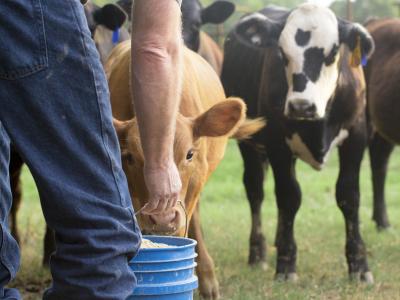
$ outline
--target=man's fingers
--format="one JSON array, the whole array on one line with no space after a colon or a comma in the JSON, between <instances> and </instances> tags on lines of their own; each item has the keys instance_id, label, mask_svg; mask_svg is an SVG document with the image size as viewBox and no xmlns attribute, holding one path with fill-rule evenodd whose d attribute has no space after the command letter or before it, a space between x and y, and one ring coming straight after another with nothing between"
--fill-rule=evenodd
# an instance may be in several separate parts
<instances>
[{"instance_id":1,"label":"man's fingers","mask_svg":"<svg viewBox=\"0 0 400 300\"><path fill-rule=\"evenodd\" d=\"M154 210L158 207L159 201L158 199L153 199L146 203L142 210L142 213L147 215L152 214Z\"/></svg>"},{"instance_id":2,"label":"man's fingers","mask_svg":"<svg viewBox=\"0 0 400 300\"><path fill-rule=\"evenodd\" d=\"M176 193L176 194L173 195L169 200L169 208L172 208L176 206L179 196L180 195Z\"/></svg>"},{"instance_id":3,"label":"man's fingers","mask_svg":"<svg viewBox=\"0 0 400 300\"><path fill-rule=\"evenodd\" d=\"M153 212L155 214L160 214L164 212L165 212L168 207L168 197L165 197L161 199L160 200L157 207Z\"/></svg>"}]
</instances>

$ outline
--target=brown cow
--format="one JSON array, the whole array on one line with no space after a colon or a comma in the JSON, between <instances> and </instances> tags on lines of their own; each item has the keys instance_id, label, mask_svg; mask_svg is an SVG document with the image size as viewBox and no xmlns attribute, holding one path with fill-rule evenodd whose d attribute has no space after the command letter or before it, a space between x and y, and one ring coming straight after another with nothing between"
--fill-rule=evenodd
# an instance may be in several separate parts
<instances>
[{"instance_id":1,"label":"brown cow","mask_svg":"<svg viewBox=\"0 0 400 300\"><path fill-rule=\"evenodd\" d=\"M386 228L390 226L387 215L384 194L384 186L387 170L388 161L395 144L400 144L400 73L400 19L383 19L381 20L370 20L367 24L367 28L374 39L376 43L376 49L366 68L367 92L368 110L372 126L373 136L369 147L373 181L374 200L373 219L376 223L378 228Z\"/></svg>"},{"instance_id":2,"label":"brown cow","mask_svg":"<svg viewBox=\"0 0 400 300\"><path fill-rule=\"evenodd\" d=\"M144 233L176 235L183 236L187 229L187 222L190 222L189 231L189 236L197 240L198 264L197 273L199 278L200 292L202 296L213 299L218 298L218 284L214 270L214 263L205 246L200 227L199 211L197 206L202 188L223 157L228 139L232 136L246 137L260 129L265 124L260 120L242 122L245 118L245 105L240 99L234 98L227 99L217 75L206 61L189 49L184 50L184 78L181 102L177 121L174 145L174 157L180 173L183 187L180 195L184 208L179 205L170 212L175 216L171 222L165 222L163 218L152 216L138 215L138 221ZM123 166L127 177L134 206L137 212L146 203L147 193L143 177L143 157L129 86L130 42L117 46L110 56L110 61L105 65L109 76L109 83L113 113L114 117L123 121L115 121L115 126L120 140Z\"/></svg>"},{"instance_id":3,"label":"brown cow","mask_svg":"<svg viewBox=\"0 0 400 300\"><path fill-rule=\"evenodd\" d=\"M217 73L219 75L221 74L223 59L223 53L221 49L215 41L206 33L202 31L200 31L200 45L198 50L197 53L205 59L213 68Z\"/></svg>"}]
</instances>

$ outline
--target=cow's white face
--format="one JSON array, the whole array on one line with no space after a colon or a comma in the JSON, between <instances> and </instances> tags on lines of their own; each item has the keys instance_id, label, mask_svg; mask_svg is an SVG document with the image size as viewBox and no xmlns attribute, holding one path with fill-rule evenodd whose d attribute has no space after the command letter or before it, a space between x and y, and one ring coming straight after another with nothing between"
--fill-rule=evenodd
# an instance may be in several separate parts
<instances>
[{"instance_id":1,"label":"cow's white face","mask_svg":"<svg viewBox=\"0 0 400 300\"><path fill-rule=\"evenodd\" d=\"M289 16L283 29L278 42L280 48L285 62L286 75L288 84L288 91L284 113L286 117L297 119L319 119L324 117L328 103L334 92L337 84L339 73L338 69L339 53L339 32L337 19L330 9L310 4L303 4L293 11Z\"/></svg>"}]
</instances>

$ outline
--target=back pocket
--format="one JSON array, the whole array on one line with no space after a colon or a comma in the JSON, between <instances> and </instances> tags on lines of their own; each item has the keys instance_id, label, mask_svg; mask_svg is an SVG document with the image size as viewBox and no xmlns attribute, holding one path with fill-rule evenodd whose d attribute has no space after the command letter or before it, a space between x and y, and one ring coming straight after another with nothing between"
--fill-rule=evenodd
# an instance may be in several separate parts
<instances>
[{"instance_id":1,"label":"back pocket","mask_svg":"<svg viewBox=\"0 0 400 300\"><path fill-rule=\"evenodd\" d=\"M48 64L45 33L41 0L0 0L0 78L12 80L24 77L45 69Z\"/></svg>"}]
</instances>

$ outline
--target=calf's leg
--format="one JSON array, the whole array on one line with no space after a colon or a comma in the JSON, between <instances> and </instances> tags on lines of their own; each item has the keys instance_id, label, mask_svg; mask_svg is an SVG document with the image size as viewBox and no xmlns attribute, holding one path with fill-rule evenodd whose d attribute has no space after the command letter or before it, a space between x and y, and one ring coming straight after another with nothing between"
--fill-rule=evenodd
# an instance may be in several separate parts
<instances>
[{"instance_id":1,"label":"calf's leg","mask_svg":"<svg viewBox=\"0 0 400 300\"><path fill-rule=\"evenodd\" d=\"M202 297L208 299L219 299L219 286L215 272L215 269L213 260L209 254L204 241L203 235L200 224L199 205L198 203L197 206L192 216L189 227L189 237L197 241L196 251L198 255L197 260L198 265L196 269L199 282L199 290Z\"/></svg>"},{"instance_id":2,"label":"calf's leg","mask_svg":"<svg viewBox=\"0 0 400 300\"><path fill-rule=\"evenodd\" d=\"M360 200L359 179L360 167L367 139L364 131L360 129L353 129L343 144L339 149L340 171L336 186L336 195L337 203L343 214L345 219L346 237L346 245L345 250L350 278L365 281L368 283L373 283L373 277L369 269L367 262L367 254L365 246L360 233L359 224L359 206Z\"/></svg>"},{"instance_id":3,"label":"calf's leg","mask_svg":"<svg viewBox=\"0 0 400 300\"><path fill-rule=\"evenodd\" d=\"M297 281L296 267L297 249L293 230L295 217L301 203L301 190L295 176L295 161L288 149L282 149L271 155L268 153L275 180L275 191L278 210L278 225L276 235L275 244L277 248L276 280Z\"/></svg>"},{"instance_id":4,"label":"calf's leg","mask_svg":"<svg viewBox=\"0 0 400 300\"><path fill-rule=\"evenodd\" d=\"M248 261L250 265L261 263L265 269L267 265L266 260L266 241L262 232L261 217L261 207L264 197L263 185L264 177L264 165L262 157L252 144L245 142L241 142L239 145L240 150L244 163L244 167L243 182L245 187L247 198L249 202L251 211L252 222L250 238L250 248L249 259Z\"/></svg>"},{"instance_id":5,"label":"calf's leg","mask_svg":"<svg viewBox=\"0 0 400 300\"><path fill-rule=\"evenodd\" d=\"M11 146L10 159L9 171L10 177L10 185L13 199L11 208L10 213L10 221L11 233L20 246L21 245L17 221L17 215L20 205L22 198L22 193L20 177L23 165L23 161L19 154Z\"/></svg>"},{"instance_id":6,"label":"calf's leg","mask_svg":"<svg viewBox=\"0 0 400 300\"><path fill-rule=\"evenodd\" d=\"M385 198L384 189L387 171L388 163L391 154L395 146L389 142L376 132L369 146L369 150L373 185L373 214L372 218L376 223L378 229L384 229L389 227L390 225L387 214Z\"/></svg>"}]
</instances>

